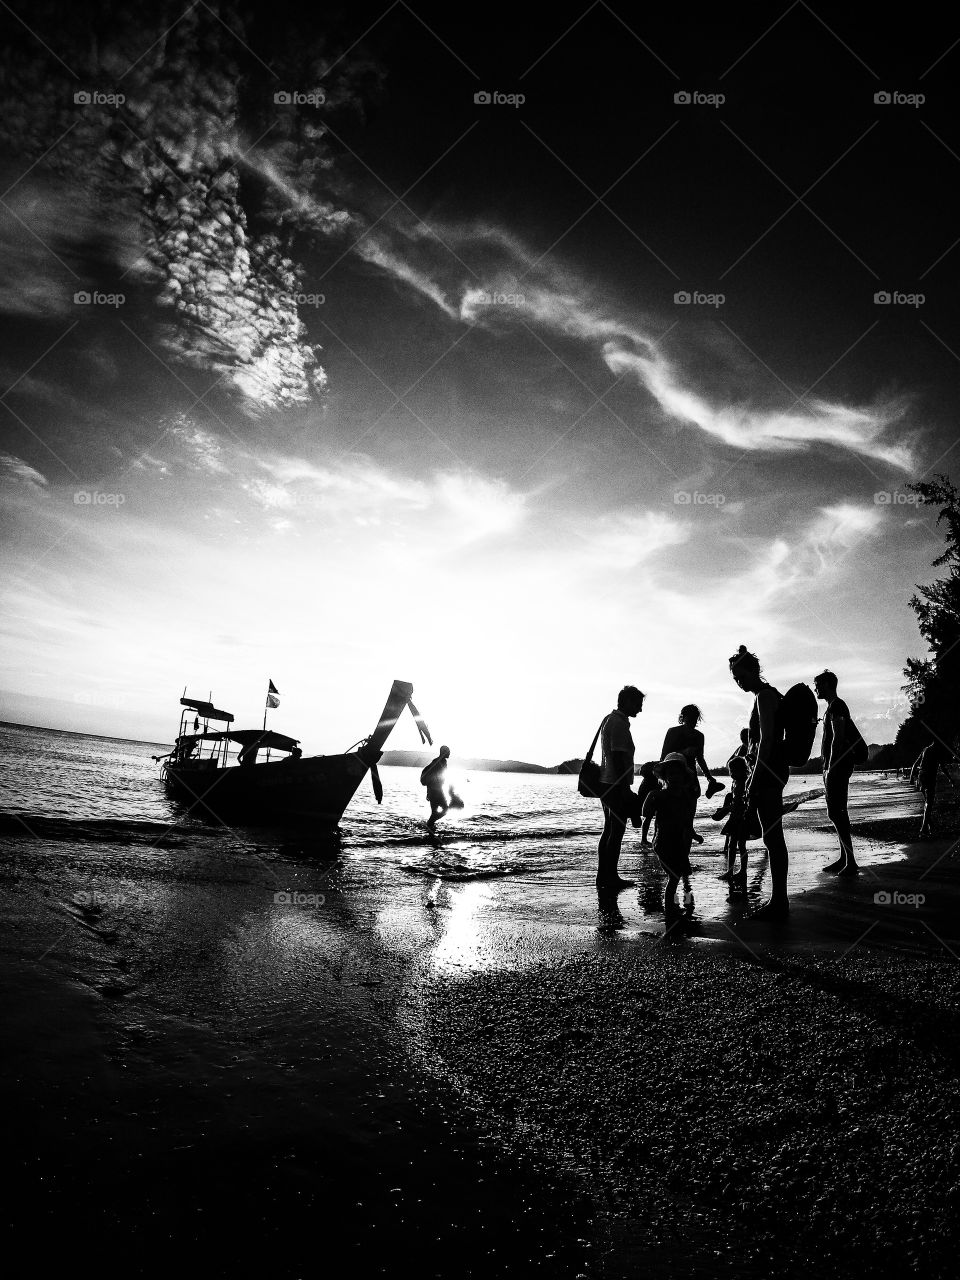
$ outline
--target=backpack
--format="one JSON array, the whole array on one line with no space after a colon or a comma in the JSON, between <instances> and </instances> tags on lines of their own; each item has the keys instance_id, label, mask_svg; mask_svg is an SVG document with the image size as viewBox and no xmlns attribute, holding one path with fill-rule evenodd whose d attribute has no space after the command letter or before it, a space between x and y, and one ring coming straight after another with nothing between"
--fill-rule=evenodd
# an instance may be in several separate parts
<instances>
[{"instance_id":1,"label":"backpack","mask_svg":"<svg viewBox=\"0 0 960 1280\"><path fill-rule=\"evenodd\" d=\"M867 764L869 759L869 751L866 743L856 725L850 719L849 723L851 735L853 742L850 752L854 767L861 767Z\"/></svg>"},{"instance_id":2,"label":"backpack","mask_svg":"<svg viewBox=\"0 0 960 1280\"><path fill-rule=\"evenodd\" d=\"M438 762L436 759L427 764L422 771L420 777L420 784L424 786L429 786L438 772Z\"/></svg>"},{"instance_id":3,"label":"backpack","mask_svg":"<svg viewBox=\"0 0 960 1280\"><path fill-rule=\"evenodd\" d=\"M780 709L784 733L785 752L788 764L797 767L805 765L810 758L819 718L817 697L807 684L799 683L791 687L783 696Z\"/></svg>"},{"instance_id":4,"label":"backpack","mask_svg":"<svg viewBox=\"0 0 960 1280\"><path fill-rule=\"evenodd\" d=\"M598 728L587 754L581 766L578 779L578 793L585 798L600 798L602 793L601 774L601 765L592 759L605 722L606 717Z\"/></svg>"}]
</instances>

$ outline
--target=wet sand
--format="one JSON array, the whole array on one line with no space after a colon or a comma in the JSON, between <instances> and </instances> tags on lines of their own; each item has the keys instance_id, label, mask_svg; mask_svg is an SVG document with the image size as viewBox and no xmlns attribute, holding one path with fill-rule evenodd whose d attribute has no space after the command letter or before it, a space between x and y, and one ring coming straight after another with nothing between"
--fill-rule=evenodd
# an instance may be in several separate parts
<instances>
[{"instance_id":1,"label":"wet sand","mask_svg":"<svg viewBox=\"0 0 960 1280\"><path fill-rule=\"evenodd\" d=\"M865 1274L948 1274L957 1245L960 877L952 840L901 847L859 838L866 873L846 883L818 875L833 846L828 832L789 831L794 874L791 922L776 928L751 923L705 866L697 874L695 920L667 930L658 912L648 855L627 850L622 869L641 883L614 902L597 900L591 870L465 882L423 877L378 882L359 861L282 863L227 852L215 869L159 853L151 864L108 845L78 860L67 843L24 846L2 865L4 895L0 998L6 1047L2 1078L16 1186L4 1214L15 1237L39 1240L48 1270L86 1258L105 1274L158 1275L176 1265L215 1274L303 1276L344 1264L361 1277L416 1271L428 1276L834 1275L840 1266ZM917 797L892 782L884 799L894 822L917 810ZM278 884L318 905L277 907L272 898ZM857 815L862 824L883 822L881 806Z\"/></svg>"}]
</instances>

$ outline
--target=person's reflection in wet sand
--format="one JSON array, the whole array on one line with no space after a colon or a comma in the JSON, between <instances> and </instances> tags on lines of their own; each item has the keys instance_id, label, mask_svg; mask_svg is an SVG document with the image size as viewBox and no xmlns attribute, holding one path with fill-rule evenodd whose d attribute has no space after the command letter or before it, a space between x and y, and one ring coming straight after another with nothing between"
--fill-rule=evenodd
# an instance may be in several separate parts
<instances>
[{"instance_id":1,"label":"person's reflection in wet sand","mask_svg":"<svg viewBox=\"0 0 960 1280\"><path fill-rule=\"evenodd\" d=\"M644 866L640 887L638 891L638 899L645 915L662 915L663 900L662 895L662 874L659 869L659 865L654 859L650 859L648 864Z\"/></svg>"},{"instance_id":2,"label":"person's reflection in wet sand","mask_svg":"<svg viewBox=\"0 0 960 1280\"><path fill-rule=\"evenodd\" d=\"M597 887L597 895L598 933L604 936L617 932L625 928L626 922L618 906L618 889L614 887Z\"/></svg>"}]
</instances>

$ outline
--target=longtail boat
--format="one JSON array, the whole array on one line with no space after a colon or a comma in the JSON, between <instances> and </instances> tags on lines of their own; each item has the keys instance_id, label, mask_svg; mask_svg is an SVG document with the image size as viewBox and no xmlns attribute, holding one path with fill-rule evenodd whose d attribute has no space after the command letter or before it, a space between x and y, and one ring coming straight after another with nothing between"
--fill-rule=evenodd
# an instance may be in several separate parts
<instances>
[{"instance_id":1,"label":"longtail boat","mask_svg":"<svg viewBox=\"0 0 960 1280\"><path fill-rule=\"evenodd\" d=\"M412 701L413 685L396 679L374 732L344 753L303 757L298 740L265 728L234 729L234 715L215 706L212 701L182 697L179 731L171 753L153 758L162 762L161 777L169 793L200 816L226 822L238 820L334 830L367 772L371 774L374 793L379 804L384 793L377 769L386 740L403 711L408 707L415 720L423 742L433 744L427 727Z\"/></svg>"}]
</instances>

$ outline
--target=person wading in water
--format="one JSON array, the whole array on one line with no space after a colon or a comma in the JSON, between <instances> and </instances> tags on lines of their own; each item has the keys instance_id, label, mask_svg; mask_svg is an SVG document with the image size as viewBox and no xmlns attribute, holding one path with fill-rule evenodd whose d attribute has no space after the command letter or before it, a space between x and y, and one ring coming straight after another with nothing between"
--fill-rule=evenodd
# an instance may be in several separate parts
<instances>
[{"instance_id":1,"label":"person wading in water","mask_svg":"<svg viewBox=\"0 0 960 1280\"><path fill-rule=\"evenodd\" d=\"M450 752L450 748L444 744L440 749L437 757L425 766L420 776L420 783L427 788L427 799L432 810L426 825L431 829L435 827L438 818L446 812L449 806L445 791L445 784Z\"/></svg>"}]
</instances>

